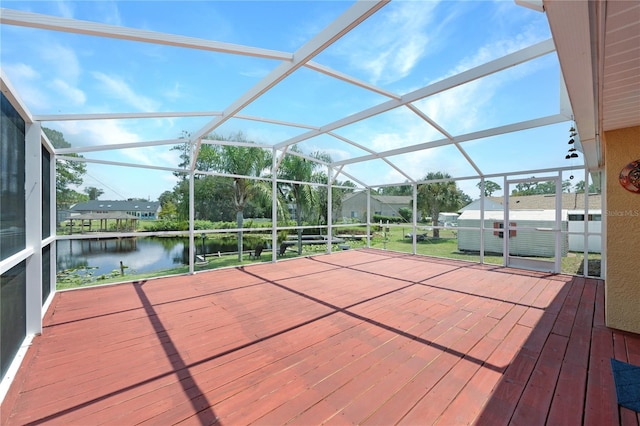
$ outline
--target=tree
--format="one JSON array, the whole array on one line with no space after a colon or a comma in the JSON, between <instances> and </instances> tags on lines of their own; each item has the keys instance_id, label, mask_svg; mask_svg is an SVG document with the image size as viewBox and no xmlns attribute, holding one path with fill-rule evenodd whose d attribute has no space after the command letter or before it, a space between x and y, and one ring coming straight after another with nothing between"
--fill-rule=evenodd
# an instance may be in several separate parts
<instances>
[{"instance_id":1,"label":"tree","mask_svg":"<svg viewBox=\"0 0 640 426\"><path fill-rule=\"evenodd\" d=\"M467 194L460 190L460 201L459 208L463 207L473 202L473 199Z\"/></svg>"},{"instance_id":2,"label":"tree","mask_svg":"<svg viewBox=\"0 0 640 426\"><path fill-rule=\"evenodd\" d=\"M170 191L163 191L158 198L158 202L159 202L162 208L164 208L164 205L170 202L176 205L178 201L174 192Z\"/></svg>"},{"instance_id":3,"label":"tree","mask_svg":"<svg viewBox=\"0 0 640 426\"><path fill-rule=\"evenodd\" d=\"M398 210L399 215L402 217L405 222L410 222L412 218L412 209L405 207L403 207Z\"/></svg>"},{"instance_id":4,"label":"tree","mask_svg":"<svg viewBox=\"0 0 640 426\"><path fill-rule=\"evenodd\" d=\"M186 180L187 175L186 171L190 168L191 160L191 145L189 141L190 133L183 130L180 135L179 139L183 139L186 141L179 145L174 146L170 149L173 151L179 151L179 157L181 161L178 165L180 169L181 168L185 170L185 172L174 171L173 174L181 180Z\"/></svg>"},{"instance_id":5,"label":"tree","mask_svg":"<svg viewBox=\"0 0 640 426\"><path fill-rule=\"evenodd\" d=\"M78 186L82 184L83 180L83 176L86 172L86 165L82 162L62 160L58 159L56 166L56 206L58 210L63 210L67 209L72 205L87 199L86 196L71 188L71 186ZM67 142L61 132L51 129L43 127L43 131L54 147L59 149L68 148L72 145ZM77 154L66 154L67 157L82 157Z\"/></svg>"},{"instance_id":6,"label":"tree","mask_svg":"<svg viewBox=\"0 0 640 426\"><path fill-rule=\"evenodd\" d=\"M97 200L103 193L104 195L104 190L92 186L84 188L84 192L88 195L90 201L91 200Z\"/></svg>"},{"instance_id":7,"label":"tree","mask_svg":"<svg viewBox=\"0 0 640 426\"><path fill-rule=\"evenodd\" d=\"M441 211L457 211L461 207L464 194L458 188L454 181L439 182L427 183L418 185L417 206L424 214L429 213L432 218L433 225L438 227L438 218ZM422 179L426 181L452 178L449 174L441 172L430 172ZM439 229L434 228L433 233L434 238L439 238Z\"/></svg>"},{"instance_id":8,"label":"tree","mask_svg":"<svg viewBox=\"0 0 640 426\"><path fill-rule=\"evenodd\" d=\"M534 182L522 182L516 185L515 189L512 190L511 195L514 196L539 195L540 194L555 194L556 190L556 186L555 181L551 180L550 181ZM561 182L561 187L563 192L569 192L571 187L570 180L565 180Z\"/></svg>"},{"instance_id":9,"label":"tree","mask_svg":"<svg viewBox=\"0 0 640 426\"><path fill-rule=\"evenodd\" d=\"M576 193L584 193L585 191L585 187L586 185L584 180L580 180L575 184L574 189ZM591 183L588 188L589 194L595 194L600 193L600 189L598 187L595 183Z\"/></svg>"},{"instance_id":10,"label":"tree","mask_svg":"<svg viewBox=\"0 0 640 426\"><path fill-rule=\"evenodd\" d=\"M194 181L194 207L196 220L223 221L230 221L235 219L233 203L231 201L229 179L219 176L201 175L197 175ZM167 204L173 203L176 207L176 215L178 220L185 221L189 220L189 181L185 179L179 182L174 188L172 198L162 197L161 205L163 210Z\"/></svg>"},{"instance_id":11,"label":"tree","mask_svg":"<svg viewBox=\"0 0 640 426\"><path fill-rule=\"evenodd\" d=\"M198 170L213 170L221 173L237 175L230 180L230 194L236 214L237 227L242 229L245 209L250 200L260 198L271 199L271 184L262 180L252 179L250 177L264 177L271 164L271 155L262 148L249 146L202 144L197 163ZM228 141L233 141L249 143L254 143L246 139L241 131L226 138L215 133L208 136L207 140ZM238 231L238 258L241 262L243 248L242 231Z\"/></svg>"},{"instance_id":12,"label":"tree","mask_svg":"<svg viewBox=\"0 0 640 426\"><path fill-rule=\"evenodd\" d=\"M407 180L405 185L395 186L391 186L379 188L380 189L376 192L380 195L401 196L413 196L413 191L412 186Z\"/></svg>"},{"instance_id":13,"label":"tree","mask_svg":"<svg viewBox=\"0 0 640 426\"><path fill-rule=\"evenodd\" d=\"M493 181L487 180L484 183L484 196L487 197L492 196L493 193L502 189L502 187L497 183ZM481 182L478 182L477 186L480 190L481 186Z\"/></svg>"},{"instance_id":14,"label":"tree","mask_svg":"<svg viewBox=\"0 0 640 426\"><path fill-rule=\"evenodd\" d=\"M177 207L170 199L163 204L162 205L159 215L159 219L165 219L172 220L177 218Z\"/></svg>"},{"instance_id":15,"label":"tree","mask_svg":"<svg viewBox=\"0 0 640 426\"><path fill-rule=\"evenodd\" d=\"M332 185L332 217L335 219L341 210L342 200L347 193L352 193L355 186L354 182L348 181L341 182L336 180ZM317 188L318 198L318 223L322 223L327 224L328 200L328 191L323 189L327 187ZM328 176L323 172L317 172L315 178L318 183L327 184L328 182ZM350 188L337 188L346 186Z\"/></svg>"},{"instance_id":16,"label":"tree","mask_svg":"<svg viewBox=\"0 0 640 426\"><path fill-rule=\"evenodd\" d=\"M296 219L298 227L298 253L302 254L302 223L303 215L311 210L315 206L319 205L318 194L311 185L296 182L318 182L322 179L316 174L316 170L320 164L314 161L295 155L287 154L283 159L278 170L278 178L287 181L294 181L297 183L291 182L285 182L279 185L278 189L285 200L293 202L295 205ZM330 162L331 160L328 154L319 152L315 152L310 156L319 160ZM288 151L298 154L302 153L298 147L294 145Z\"/></svg>"}]
</instances>

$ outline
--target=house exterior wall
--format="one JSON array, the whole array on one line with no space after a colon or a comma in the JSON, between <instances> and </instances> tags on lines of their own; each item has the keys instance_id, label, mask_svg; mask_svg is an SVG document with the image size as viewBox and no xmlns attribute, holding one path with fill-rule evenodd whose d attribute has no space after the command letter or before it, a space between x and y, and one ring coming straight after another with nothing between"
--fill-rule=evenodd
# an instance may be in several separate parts
<instances>
[{"instance_id":1,"label":"house exterior wall","mask_svg":"<svg viewBox=\"0 0 640 426\"><path fill-rule=\"evenodd\" d=\"M364 222L366 218L367 196L366 192L360 192L342 201L340 217L348 219L357 219ZM374 201L372 198L371 203L372 210L374 207Z\"/></svg>"},{"instance_id":2,"label":"house exterior wall","mask_svg":"<svg viewBox=\"0 0 640 426\"><path fill-rule=\"evenodd\" d=\"M372 208L374 214L378 214L384 216L388 216L395 217L400 216L399 211L402 208L408 207L403 204L394 204L396 203L384 204L378 201L375 209Z\"/></svg>"},{"instance_id":3,"label":"house exterior wall","mask_svg":"<svg viewBox=\"0 0 640 426\"><path fill-rule=\"evenodd\" d=\"M367 196L367 192L360 192L342 201L341 212L341 217L349 219L351 218L355 219L356 218L364 222L366 218ZM405 203L382 202L374 195L372 195L370 205L371 208L370 217L373 221L373 215L377 214L378 215L395 217L400 216L399 211L400 209L410 207Z\"/></svg>"},{"instance_id":4,"label":"house exterior wall","mask_svg":"<svg viewBox=\"0 0 640 426\"><path fill-rule=\"evenodd\" d=\"M606 277L605 288L606 320L607 326L640 334L640 272L637 255L640 250L640 194L625 190L619 183L619 173L627 164L640 159L640 127L628 128L605 132L604 141L606 163L605 167L606 187L606 251Z\"/></svg>"},{"instance_id":5,"label":"house exterior wall","mask_svg":"<svg viewBox=\"0 0 640 426\"><path fill-rule=\"evenodd\" d=\"M542 232L533 230L521 229L516 231L514 236L509 237L510 255L525 256L554 257L555 248L555 235L551 232ZM494 224L501 223L503 220L485 219L485 234L484 247L485 253L494 253L503 254L503 241L508 235L498 229L494 230ZM458 229L458 250L463 251L480 251L480 234L479 230ZM554 226L554 221L536 220L516 220L516 227L549 228ZM457 220L459 228L468 227L480 228L480 219L461 219ZM561 256L566 256L568 247L568 238L563 238L561 242ZM561 221L561 227L563 231L567 231L567 221Z\"/></svg>"},{"instance_id":6,"label":"house exterior wall","mask_svg":"<svg viewBox=\"0 0 640 426\"><path fill-rule=\"evenodd\" d=\"M569 251L584 252L584 235L568 235L569 243ZM602 253L602 239L600 235L589 235L587 245L589 253ZM573 232L584 233L585 229L585 220L569 220L568 225L568 231ZM588 232L593 233L602 233L602 220L589 220L587 222ZM597 213L589 214L591 216L596 215L601 216L599 209ZM584 210L581 215L584 216Z\"/></svg>"}]
</instances>

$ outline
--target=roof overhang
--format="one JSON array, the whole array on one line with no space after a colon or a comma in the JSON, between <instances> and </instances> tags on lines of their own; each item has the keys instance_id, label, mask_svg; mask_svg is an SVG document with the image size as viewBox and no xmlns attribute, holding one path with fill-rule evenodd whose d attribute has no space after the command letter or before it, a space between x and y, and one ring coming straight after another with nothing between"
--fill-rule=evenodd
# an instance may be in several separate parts
<instances>
[{"instance_id":1,"label":"roof overhang","mask_svg":"<svg viewBox=\"0 0 640 426\"><path fill-rule=\"evenodd\" d=\"M587 168L592 171L602 168L605 161L601 138L605 131L636 126L640 126L640 4L636 1L613 1L601 0L581 2L544 0L544 4L571 106L571 113L575 121Z\"/></svg>"}]
</instances>

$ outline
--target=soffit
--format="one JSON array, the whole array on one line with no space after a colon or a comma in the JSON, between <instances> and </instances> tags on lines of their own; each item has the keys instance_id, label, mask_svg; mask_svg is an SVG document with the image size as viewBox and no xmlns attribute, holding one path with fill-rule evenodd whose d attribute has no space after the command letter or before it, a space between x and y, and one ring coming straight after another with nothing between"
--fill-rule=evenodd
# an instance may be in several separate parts
<instances>
[{"instance_id":1,"label":"soffit","mask_svg":"<svg viewBox=\"0 0 640 426\"><path fill-rule=\"evenodd\" d=\"M599 137L605 131L640 125L640 1L595 1L585 2L545 1L544 5L556 47L573 114L588 168L596 169L604 165L604 157Z\"/></svg>"},{"instance_id":2,"label":"soffit","mask_svg":"<svg viewBox=\"0 0 640 426\"><path fill-rule=\"evenodd\" d=\"M636 126L640 125L640 1L608 1L605 8L606 16L605 21L604 44L602 71L602 129L605 131Z\"/></svg>"}]
</instances>

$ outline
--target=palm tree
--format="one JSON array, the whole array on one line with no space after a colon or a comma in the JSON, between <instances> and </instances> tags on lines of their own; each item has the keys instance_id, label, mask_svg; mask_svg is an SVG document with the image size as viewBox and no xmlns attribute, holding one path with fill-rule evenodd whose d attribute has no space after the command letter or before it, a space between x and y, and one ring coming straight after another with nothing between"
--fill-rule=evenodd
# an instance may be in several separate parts
<instances>
[{"instance_id":1,"label":"palm tree","mask_svg":"<svg viewBox=\"0 0 640 426\"><path fill-rule=\"evenodd\" d=\"M355 184L349 180L345 181L336 180L332 186L332 216L335 218L340 213L343 199L346 194L353 193L353 189L339 188L335 187L348 187L355 188ZM329 207L328 204L328 190L326 191L318 190L318 224L328 224L327 216ZM326 185L328 184L328 177L326 173L319 171L314 178L316 182Z\"/></svg>"},{"instance_id":2,"label":"palm tree","mask_svg":"<svg viewBox=\"0 0 640 426\"><path fill-rule=\"evenodd\" d=\"M212 145L203 144L198 160L198 166L222 173L238 175L229 180L231 187L231 195L236 214L237 228L243 228L244 210L249 200L261 198L271 200L271 187L269 183L262 180L253 179L249 177L266 177L268 169L271 164L271 157L270 153L261 148L248 146ZM244 142L250 142L239 132L226 138L216 134L209 135L206 139L219 141L230 140ZM243 244L242 239L243 235L241 229L238 233L238 260L242 261Z\"/></svg>"},{"instance_id":3,"label":"palm tree","mask_svg":"<svg viewBox=\"0 0 640 426\"><path fill-rule=\"evenodd\" d=\"M318 193L311 185L299 183L285 182L278 186L282 198L295 202L298 240L298 253L302 254L302 223L303 215L318 205ZM316 170L321 164L296 155L286 155L281 163L280 167L277 174L279 179L290 181L303 182L317 182L321 179ZM331 158L327 153L315 152L310 156L322 161L330 162ZM301 150L296 146L292 146L289 150L295 153L302 154Z\"/></svg>"},{"instance_id":4,"label":"palm tree","mask_svg":"<svg viewBox=\"0 0 640 426\"><path fill-rule=\"evenodd\" d=\"M438 217L441 211L455 211L459 209L461 205L463 193L458 188L454 181L439 182L427 183L419 185L417 191L417 207L424 213L430 213L432 218L432 222L434 226L438 226ZM422 180L427 181L452 178L449 174L441 172L429 172ZM433 233L433 238L439 238L439 229L434 228Z\"/></svg>"}]
</instances>

